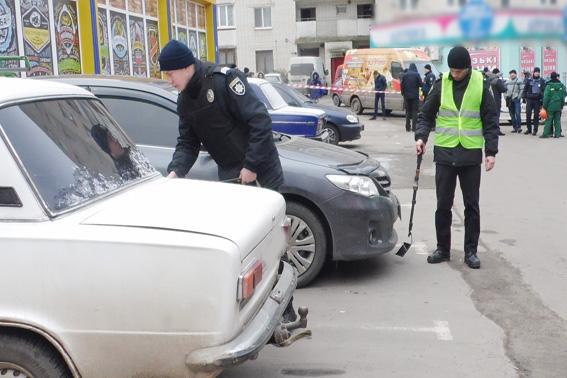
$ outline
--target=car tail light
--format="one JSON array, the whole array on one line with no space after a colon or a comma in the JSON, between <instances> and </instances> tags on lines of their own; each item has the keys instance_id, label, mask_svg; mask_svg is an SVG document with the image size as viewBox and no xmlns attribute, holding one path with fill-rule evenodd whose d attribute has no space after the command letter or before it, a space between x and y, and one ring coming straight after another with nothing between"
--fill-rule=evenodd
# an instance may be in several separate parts
<instances>
[{"instance_id":1,"label":"car tail light","mask_svg":"<svg viewBox=\"0 0 567 378\"><path fill-rule=\"evenodd\" d=\"M263 276L263 271L264 265L262 261L257 261L249 267L246 272L242 274L239 278L238 301L245 301L252 297L256 288L262 280Z\"/></svg>"}]
</instances>

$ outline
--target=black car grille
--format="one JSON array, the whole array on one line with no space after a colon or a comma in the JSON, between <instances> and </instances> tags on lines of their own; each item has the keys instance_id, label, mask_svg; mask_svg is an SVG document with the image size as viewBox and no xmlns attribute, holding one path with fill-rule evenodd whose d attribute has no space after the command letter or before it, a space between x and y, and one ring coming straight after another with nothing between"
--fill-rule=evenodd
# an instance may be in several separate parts
<instances>
[{"instance_id":1,"label":"black car grille","mask_svg":"<svg viewBox=\"0 0 567 378\"><path fill-rule=\"evenodd\" d=\"M390 191L391 181L389 176L380 176L380 172L378 171L373 171L375 172L371 172L370 176L380 184L385 191L390 195Z\"/></svg>"}]
</instances>

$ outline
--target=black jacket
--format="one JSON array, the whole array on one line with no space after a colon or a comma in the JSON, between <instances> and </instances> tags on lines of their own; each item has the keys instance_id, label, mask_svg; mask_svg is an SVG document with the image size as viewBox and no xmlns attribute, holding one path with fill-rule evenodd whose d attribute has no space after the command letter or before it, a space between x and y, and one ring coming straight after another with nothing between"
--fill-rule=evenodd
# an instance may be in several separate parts
<instances>
[{"instance_id":1,"label":"black jacket","mask_svg":"<svg viewBox=\"0 0 567 378\"><path fill-rule=\"evenodd\" d=\"M178 98L179 132L178 142L171 162L168 167L168 172L175 171L179 177L184 177L194 164L198 156L201 144L206 148L221 170L237 170L243 167L257 173L260 185L275 188L283 183L283 175L277 150L273 140L271 119L265 106L261 103L248 83L244 74L239 71L197 61L195 74Z\"/></svg>"},{"instance_id":2,"label":"black jacket","mask_svg":"<svg viewBox=\"0 0 567 378\"><path fill-rule=\"evenodd\" d=\"M419 98L419 88L423 86L423 83L421 77L418 72L415 64L411 63L409 68L407 72L403 76L401 80L401 93L404 99L411 100Z\"/></svg>"},{"instance_id":3,"label":"black jacket","mask_svg":"<svg viewBox=\"0 0 567 378\"><path fill-rule=\"evenodd\" d=\"M532 77L526 80L522 93L521 97L524 99L533 100L538 100L542 102L545 89L545 80L540 77L536 78L538 79ZM539 87L539 92L536 88L534 91L535 87Z\"/></svg>"},{"instance_id":4,"label":"black jacket","mask_svg":"<svg viewBox=\"0 0 567 378\"><path fill-rule=\"evenodd\" d=\"M374 89L377 91L385 91L387 88L387 82L385 76L378 74L374 81Z\"/></svg>"},{"instance_id":5,"label":"black jacket","mask_svg":"<svg viewBox=\"0 0 567 378\"><path fill-rule=\"evenodd\" d=\"M489 81L491 89L495 102L497 110L501 109L502 99L502 94L505 94L507 91L507 87L505 82L496 74L488 73L485 78Z\"/></svg>"},{"instance_id":6,"label":"black jacket","mask_svg":"<svg viewBox=\"0 0 567 378\"><path fill-rule=\"evenodd\" d=\"M423 89L424 97L428 95L436 79L435 74L432 74L434 73L430 71L425 74L425 79L423 83Z\"/></svg>"},{"instance_id":7,"label":"black jacket","mask_svg":"<svg viewBox=\"0 0 567 378\"><path fill-rule=\"evenodd\" d=\"M489 82L485 79L482 97L480 113L483 127L483 134L485 141L485 154L488 156L495 156L498 152L498 121L497 109L489 87ZM442 81L440 77L435 83L431 91L427 97L418 116L418 121L415 134L415 141L420 139L427 143L430 132L435 125L437 115L441 101L441 93ZM482 164L482 149L466 149L461 144L453 148L434 147L434 161L439 164L458 166L466 166ZM453 81L453 95L455 104L459 110L460 108L464 94L470 79L470 72L465 79L459 82Z\"/></svg>"}]
</instances>

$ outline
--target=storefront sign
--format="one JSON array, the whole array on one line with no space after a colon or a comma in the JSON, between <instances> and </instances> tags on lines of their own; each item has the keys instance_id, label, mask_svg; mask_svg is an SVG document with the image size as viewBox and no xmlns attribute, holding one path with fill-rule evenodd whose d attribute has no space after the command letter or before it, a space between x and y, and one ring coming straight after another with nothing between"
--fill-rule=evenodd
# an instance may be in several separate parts
<instances>
[{"instance_id":1,"label":"storefront sign","mask_svg":"<svg viewBox=\"0 0 567 378\"><path fill-rule=\"evenodd\" d=\"M547 78L552 72L557 71L557 49L550 47L543 47L543 76Z\"/></svg>"},{"instance_id":2,"label":"storefront sign","mask_svg":"<svg viewBox=\"0 0 567 378\"><path fill-rule=\"evenodd\" d=\"M489 67L490 71L495 68L499 68L500 62L500 52L499 48L487 48L485 49L469 49L469 51L471 58L472 67L475 69L481 70L485 67Z\"/></svg>"},{"instance_id":3,"label":"storefront sign","mask_svg":"<svg viewBox=\"0 0 567 378\"><path fill-rule=\"evenodd\" d=\"M532 48L523 46L525 47L520 47L520 66L521 72L532 72L535 67L535 52Z\"/></svg>"}]
</instances>

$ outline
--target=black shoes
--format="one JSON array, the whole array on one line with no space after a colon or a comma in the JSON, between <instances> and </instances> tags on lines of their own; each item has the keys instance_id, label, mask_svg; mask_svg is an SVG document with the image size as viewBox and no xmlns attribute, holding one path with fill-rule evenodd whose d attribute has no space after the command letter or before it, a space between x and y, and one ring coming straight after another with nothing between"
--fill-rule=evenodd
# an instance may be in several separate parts
<instances>
[{"instance_id":1,"label":"black shoes","mask_svg":"<svg viewBox=\"0 0 567 378\"><path fill-rule=\"evenodd\" d=\"M499 131L498 134L500 136L505 136L506 134L501 131Z\"/></svg>"},{"instance_id":2,"label":"black shoes","mask_svg":"<svg viewBox=\"0 0 567 378\"><path fill-rule=\"evenodd\" d=\"M449 252L445 252L439 249L436 249L431 255L427 257L427 262L431 264L435 264L450 260L450 254Z\"/></svg>"},{"instance_id":3,"label":"black shoes","mask_svg":"<svg viewBox=\"0 0 567 378\"><path fill-rule=\"evenodd\" d=\"M522 134L527 135L528 135L532 133L531 130L527 130Z\"/></svg>"},{"instance_id":4,"label":"black shoes","mask_svg":"<svg viewBox=\"0 0 567 378\"><path fill-rule=\"evenodd\" d=\"M371 120L375 120L376 118L376 116L373 116L369 119Z\"/></svg>"},{"instance_id":5,"label":"black shoes","mask_svg":"<svg viewBox=\"0 0 567 378\"><path fill-rule=\"evenodd\" d=\"M469 254L465 254L465 258L464 260L467 265L472 269L479 269L480 267L480 260L477 256L476 253L467 253Z\"/></svg>"}]
</instances>

